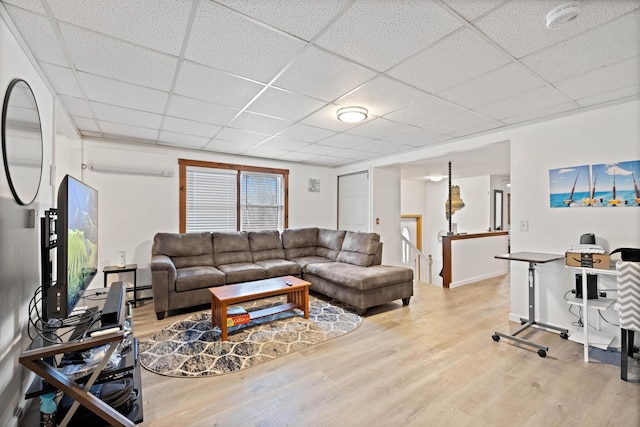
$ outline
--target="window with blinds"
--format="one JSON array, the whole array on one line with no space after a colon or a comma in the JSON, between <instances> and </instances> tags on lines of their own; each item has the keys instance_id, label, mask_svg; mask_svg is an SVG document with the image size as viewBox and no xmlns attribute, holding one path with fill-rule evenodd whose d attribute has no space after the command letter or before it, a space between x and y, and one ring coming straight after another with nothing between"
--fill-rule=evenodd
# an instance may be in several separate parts
<instances>
[{"instance_id":1,"label":"window with blinds","mask_svg":"<svg viewBox=\"0 0 640 427\"><path fill-rule=\"evenodd\" d=\"M288 171L247 167L237 165L217 164L210 166L205 162L181 160L181 187L180 210L181 232L195 232L240 230L244 231L277 230L282 231L286 226L287 187Z\"/></svg>"},{"instance_id":2,"label":"window with blinds","mask_svg":"<svg viewBox=\"0 0 640 427\"><path fill-rule=\"evenodd\" d=\"M232 170L226 170L198 167L187 167L186 174L186 232L193 232L218 231L236 230L237 224L237 172Z\"/></svg>"}]
</instances>

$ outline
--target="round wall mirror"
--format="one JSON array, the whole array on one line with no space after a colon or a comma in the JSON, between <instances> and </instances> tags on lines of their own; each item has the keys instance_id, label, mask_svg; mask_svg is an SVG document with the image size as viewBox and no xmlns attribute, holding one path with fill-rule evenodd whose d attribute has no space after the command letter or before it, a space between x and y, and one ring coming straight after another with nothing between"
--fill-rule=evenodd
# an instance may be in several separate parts
<instances>
[{"instance_id":1,"label":"round wall mirror","mask_svg":"<svg viewBox=\"0 0 640 427\"><path fill-rule=\"evenodd\" d=\"M5 171L12 194L18 203L22 205L31 204L37 196L41 180L43 152L42 136L40 118L35 98L29 85L24 80L16 79L9 84L4 100L2 122L2 147Z\"/></svg>"}]
</instances>

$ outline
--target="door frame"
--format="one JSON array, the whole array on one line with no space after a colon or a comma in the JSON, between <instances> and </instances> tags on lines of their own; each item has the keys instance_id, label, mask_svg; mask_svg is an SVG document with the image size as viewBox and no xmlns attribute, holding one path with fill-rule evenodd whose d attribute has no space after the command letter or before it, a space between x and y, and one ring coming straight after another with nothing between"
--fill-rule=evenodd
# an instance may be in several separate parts
<instances>
[{"instance_id":1,"label":"door frame","mask_svg":"<svg viewBox=\"0 0 640 427\"><path fill-rule=\"evenodd\" d=\"M402 214L401 217L403 219L416 219L416 246L421 252L422 250L422 215L420 214Z\"/></svg>"}]
</instances>

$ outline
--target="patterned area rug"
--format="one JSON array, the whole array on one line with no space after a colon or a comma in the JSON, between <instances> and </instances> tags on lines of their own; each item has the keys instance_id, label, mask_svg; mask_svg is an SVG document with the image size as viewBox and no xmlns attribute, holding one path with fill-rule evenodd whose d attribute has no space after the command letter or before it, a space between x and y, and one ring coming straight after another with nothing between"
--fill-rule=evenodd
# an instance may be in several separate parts
<instances>
[{"instance_id":1,"label":"patterned area rug","mask_svg":"<svg viewBox=\"0 0 640 427\"><path fill-rule=\"evenodd\" d=\"M239 371L351 332L362 324L363 318L347 309L347 307L335 301L326 301L310 296L310 308L309 319L304 319L300 310L290 311L254 320L247 324L229 328L229 341L221 341L219 327L211 328L211 310L195 314L186 319L174 323L149 339L140 341L140 361L143 367L152 372L164 375L178 377L193 377L210 376ZM248 311L263 308L283 303L283 298L270 298L241 305Z\"/></svg>"}]
</instances>

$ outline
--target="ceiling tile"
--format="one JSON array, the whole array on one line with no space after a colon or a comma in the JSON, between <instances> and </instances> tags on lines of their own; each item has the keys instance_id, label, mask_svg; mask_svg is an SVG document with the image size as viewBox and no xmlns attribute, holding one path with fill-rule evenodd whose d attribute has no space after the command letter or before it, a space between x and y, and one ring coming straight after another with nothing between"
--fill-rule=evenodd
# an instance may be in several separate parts
<instances>
[{"instance_id":1,"label":"ceiling tile","mask_svg":"<svg viewBox=\"0 0 640 427\"><path fill-rule=\"evenodd\" d=\"M278 134L279 137L288 138L309 142L317 142L330 136L335 134L336 132L312 126L296 123Z\"/></svg>"},{"instance_id":2,"label":"ceiling tile","mask_svg":"<svg viewBox=\"0 0 640 427\"><path fill-rule=\"evenodd\" d=\"M322 145L325 145L340 148L348 148L363 144L371 139L344 133L340 133L323 140L322 141Z\"/></svg>"},{"instance_id":3,"label":"ceiling tile","mask_svg":"<svg viewBox=\"0 0 640 427\"><path fill-rule=\"evenodd\" d=\"M550 107L544 108L540 110L532 111L521 115L517 115L500 120L509 125L523 123L530 120L534 120L539 118L551 116L561 113L574 110L578 108L573 102L568 102L561 104Z\"/></svg>"},{"instance_id":4,"label":"ceiling tile","mask_svg":"<svg viewBox=\"0 0 640 427\"><path fill-rule=\"evenodd\" d=\"M235 107L242 108L262 90L264 89L265 85L225 73L212 68L186 61L182 61L175 88L175 93L207 101Z\"/></svg>"},{"instance_id":5,"label":"ceiling tile","mask_svg":"<svg viewBox=\"0 0 640 427\"><path fill-rule=\"evenodd\" d=\"M442 118L465 111L467 111L447 101L434 97L430 97L425 100L413 105L401 109L389 114L385 115L384 119L389 119L393 121L415 126L419 126L423 124L442 119Z\"/></svg>"},{"instance_id":6,"label":"ceiling tile","mask_svg":"<svg viewBox=\"0 0 640 427\"><path fill-rule=\"evenodd\" d=\"M344 158L354 160L360 160L378 156L379 154L377 153L361 151L350 149L341 149L332 153L332 156Z\"/></svg>"},{"instance_id":7,"label":"ceiling tile","mask_svg":"<svg viewBox=\"0 0 640 427\"><path fill-rule=\"evenodd\" d=\"M404 144L417 147L441 140L445 136L440 133L414 127L402 131L380 139L386 141L396 143Z\"/></svg>"},{"instance_id":8,"label":"ceiling tile","mask_svg":"<svg viewBox=\"0 0 640 427\"><path fill-rule=\"evenodd\" d=\"M380 140L371 140L362 145L353 147L355 150L383 154L395 154L406 151L415 149L414 146L402 144Z\"/></svg>"},{"instance_id":9,"label":"ceiling tile","mask_svg":"<svg viewBox=\"0 0 640 427\"><path fill-rule=\"evenodd\" d=\"M67 95L79 98L84 96L79 86L78 85L73 72L70 68L63 67L56 65L45 63L40 63L41 67L47 78L58 95Z\"/></svg>"},{"instance_id":10,"label":"ceiling tile","mask_svg":"<svg viewBox=\"0 0 640 427\"><path fill-rule=\"evenodd\" d=\"M515 63L511 63L453 88L439 93L438 96L455 103L469 108L473 108L478 106L492 103L496 101L517 95L531 89L544 85L544 81L528 72L521 66Z\"/></svg>"},{"instance_id":11,"label":"ceiling tile","mask_svg":"<svg viewBox=\"0 0 640 427\"><path fill-rule=\"evenodd\" d=\"M243 152L256 145L252 143L232 142L214 139L205 146L202 150L233 154L238 154Z\"/></svg>"},{"instance_id":12,"label":"ceiling tile","mask_svg":"<svg viewBox=\"0 0 640 427\"><path fill-rule=\"evenodd\" d=\"M80 131L98 132L99 134L100 129L94 119L84 117L72 116L72 119Z\"/></svg>"},{"instance_id":13,"label":"ceiling tile","mask_svg":"<svg viewBox=\"0 0 640 427\"><path fill-rule=\"evenodd\" d=\"M237 142L245 144L250 144L254 146L265 140L269 138L269 135L252 132L230 128L224 128L216 137L216 139L228 141L233 142Z\"/></svg>"},{"instance_id":14,"label":"ceiling tile","mask_svg":"<svg viewBox=\"0 0 640 427\"><path fill-rule=\"evenodd\" d=\"M332 147L324 145L318 144L310 144L297 150L302 153L306 153L318 155L328 155L337 151L336 147Z\"/></svg>"},{"instance_id":15,"label":"ceiling tile","mask_svg":"<svg viewBox=\"0 0 640 427\"><path fill-rule=\"evenodd\" d=\"M375 118L349 130L345 133L371 138L381 138L402 130L407 128L408 125L381 118Z\"/></svg>"},{"instance_id":16,"label":"ceiling tile","mask_svg":"<svg viewBox=\"0 0 640 427\"><path fill-rule=\"evenodd\" d=\"M68 25L62 24L60 29L74 65L77 70L139 85L166 91L170 90L177 63L176 58L134 45L87 30Z\"/></svg>"},{"instance_id":17,"label":"ceiling tile","mask_svg":"<svg viewBox=\"0 0 640 427\"><path fill-rule=\"evenodd\" d=\"M339 132L348 130L358 124L343 122L337 119L337 111L340 107L334 104L330 104L325 107L302 120L301 123L322 128ZM370 116L367 120L371 120L374 118Z\"/></svg>"},{"instance_id":18,"label":"ceiling tile","mask_svg":"<svg viewBox=\"0 0 640 427\"><path fill-rule=\"evenodd\" d=\"M453 9L457 13L468 21L472 21L494 8L500 4L505 2L505 0L484 0L480 1L476 0L443 0L443 2Z\"/></svg>"},{"instance_id":19,"label":"ceiling tile","mask_svg":"<svg viewBox=\"0 0 640 427\"><path fill-rule=\"evenodd\" d=\"M264 145L260 145L255 147L250 148L242 153L244 155L256 157L269 158L278 158L288 153L289 151L281 149L269 147L265 147Z\"/></svg>"},{"instance_id":20,"label":"ceiling tile","mask_svg":"<svg viewBox=\"0 0 640 427\"><path fill-rule=\"evenodd\" d=\"M424 51L387 72L388 74L431 93L437 92L469 80L491 70L495 69L511 61L510 58L468 29L462 29L438 42Z\"/></svg>"},{"instance_id":21,"label":"ceiling tile","mask_svg":"<svg viewBox=\"0 0 640 427\"><path fill-rule=\"evenodd\" d=\"M502 126L502 124L492 119L470 111L464 111L433 122L422 126L423 128L444 134L450 134L459 129L465 129L486 124L494 125L494 127Z\"/></svg>"},{"instance_id":22,"label":"ceiling tile","mask_svg":"<svg viewBox=\"0 0 640 427\"><path fill-rule=\"evenodd\" d=\"M337 0L314 2L301 2L297 0L259 1L233 0L214 0L217 2L223 4L251 17L288 33L309 41L341 11L351 1L347 0Z\"/></svg>"},{"instance_id":23,"label":"ceiling tile","mask_svg":"<svg viewBox=\"0 0 640 427\"><path fill-rule=\"evenodd\" d=\"M631 13L602 26L550 47L532 54L522 59L522 63L527 66L548 81L554 82L589 71L632 57L640 55L640 9L635 13Z\"/></svg>"},{"instance_id":24,"label":"ceiling tile","mask_svg":"<svg viewBox=\"0 0 640 427\"><path fill-rule=\"evenodd\" d=\"M154 128L158 129L161 125L162 119L161 115L106 104L94 102L89 102L90 105L93 112L98 120L124 124L141 127Z\"/></svg>"},{"instance_id":25,"label":"ceiling tile","mask_svg":"<svg viewBox=\"0 0 640 427\"><path fill-rule=\"evenodd\" d=\"M629 97L637 97L640 93L640 84L634 84L636 85L629 86L622 88L614 90L601 94L600 94L580 99L576 101L582 106L589 106L615 100L622 99Z\"/></svg>"},{"instance_id":26,"label":"ceiling tile","mask_svg":"<svg viewBox=\"0 0 640 427\"><path fill-rule=\"evenodd\" d=\"M291 36L287 36L251 21L238 13L218 4L211 2L199 2L197 12L189 38L185 58L238 75L264 82L269 82L305 46L304 42Z\"/></svg>"},{"instance_id":27,"label":"ceiling tile","mask_svg":"<svg viewBox=\"0 0 640 427\"><path fill-rule=\"evenodd\" d=\"M69 114L73 116L92 117L92 113L87 102L83 99L62 95L58 97L62 103Z\"/></svg>"},{"instance_id":28,"label":"ceiling tile","mask_svg":"<svg viewBox=\"0 0 640 427\"><path fill-rule=\"evenodd\" d=\"M4 3L14 5L20 8L32 11L43 15L46 13L44 8L42 5L41 0L3 0Z\"/></svg>"},{"instance_id":29,"label":"ceiling tile","mask_svg":"<svg viewBox=\"0 0 640 427\"><path fill-rule=\"evenodd\" d=\"M172 95L167 110L167 115L209 123L220 125L226 125L240 110L222 105L211 103L196 99L176 95Z\"/></svg>"},{"instance_id":30,"label":"ceiling tile","mask_svg":"<svg viewBox=\"0 0 640 427\"><path fill-rule=\"evenodd\" d=\"M590 97L637 84L640 74L640 55L617 63L603 67L593 71L561 81L556 83L556 87L573 99L580 99Z\"/></svg>"},{"instance_id":31,"label":"ceiling tile","mask_svg":"<svg viewBox=\"0 0 640 427\"><path fill-rule=\"evenodd\" d=\"M414 103L425 98L429 95L424 92L385 76L379 76L363 85L354 91L338 99L335 103L345 107L348 106L359 106L367 108L370 114L376 116L380 116L395 110L403 106Z\"/></svg>"},{"instance_id":32,"label":"ceiling tile","mask_svg":"<svg viewBox=\"0 0 640 427\"><path fill-rule=\"evenodd\" d=\"M380 1L376 2L363 0L356 2L343 14L317 39L316 44L350 59L379 71L383 71L393 66L449 33L460 27L460 23L435 3L418 0L404 0L400 6L395 2Z\"/></svg>"},{"instance_id":33,"label":"ceiling tile","mask_svg":"<svg viewBox=\"0 0 640 427\"><path fill-rule=\"evenodd\" d=\"M472 135L489 130L500 128L505 126L505 124L497 121L489 121L491 122L481 123L468 127L460 129L459 128L449 134L455 137L460 137Z\"/></svg>"},{"instance_id":34,"label":"ceiling tile","mask_svg":"<svg viewBox=\"0 0 640 427\"><path fill-rule=\"evenodd\" d=\"M269 88L265 91L252 103L247 108L248 111L259 113L284 119L296 121L301 119L326 105L326 103L309 97L269 86Z\"/></svg>"},{"instance_id":35,"label":"ceiling tile","mask_svg":"<svg viewBox=\"0 0 640 427\"><path fill-rule=\"evenodd\" d=\"M111 137L117 138L130 139L130 138L151 141L157 140L158 135L158 131L154 129L145 128L121 124L99 121L99 125L107 139Z\"/></svg>"},{"instance_id":36,"label":"ceiling tile","mask_svg":"<svg viewBox=\"0 0 640 427\"><path fill-rule=\"evenodd\" d=\"M243 129L270 135L274 135L290 126L293 123L280 119L271 117L248 112L245 111L235 118L228 126L238 129Z\"/></svg>"},{"instance_id":37,"label":"ceiling tile","mask_svg":"<svg viewBox=\"0 0 640 427\"><path fill-rule=\"evenodd\" d=\"M298 152L290 152L280 157L282 160L298 162L305 162L318 157L318 155L314 154Z\"/></svg>"},{"instance_id":38,"label":"ceiling tile","mask_svg":"<svg viewBox=\"0 0 640 427\"><path fill-rule=\"evenodd\" d=\"M350 91L374 77L375 73L363 67L332 54L310 46L299 56L275 82L274 85L291 91L326 101L332 101Z\"/></svg>"},{"instance_id":39,"label":"ceiling tile","mask_svg":"<svg viewBox=\"0 0 640 427\"><path fill-rule=\"evenodd\" d=\"M78 73L81 82L89 99L95 101L139 110L143 110L155 113L162 113L167 102L168 93L157 90L139 86L99 76L83 73Z\"/></svg>"},{"instance_id":40,"label":"ceiling tile","mask_svg":"<svg viewBox=\"0 0 640 427\"><path fill-rule=\"evenodd\" d=\"M276 148L285 150L290 151L297 150L310 144L307 142L277 137L274 137L259 145L271 148Z\"/></svg>"},{"instance_id":41,"label":"ceiling tile","mask_svg":"<svg viewBox=\"0 0 640 427\"><path fill-rule=\"evenodd\" d=\"M352 159L343 158L332 156L319 156L310 160L309 163L321 165L326 166L338 166L350 163L354 163Z\"/></svg>"},{"instance_id":42,"label":"ceiling tile","mask_svg":"<svg viewBox=\"0 0 640 427\"><path fill-rule=\"evenodd\" d=\"M172 117L165 117L162 126L162 130L176 133L192 135L210 138L219 132L223 127L212 124Z\"/></svg>"},{"instance_id":43,"label":"ceiling tile","mask_svg":"<svg viewBox=\"0 0 640 427\"><path fill-rule=\"evenodd\" d=\"M82 0L81 5L74 1L52 1L48 2L55 16L59 19L95 31L101 32L117 38L175 55L179 54L182 46L193 1L187 0L138 0L134 1L122 0Z\"/></svg>"},{"instance_id":44,"label":"ceiling tile","mask_svg":"<svg viewBox=\"0 0 640 427\"><path fill-rule=\"evenodd\" d=\"M582 32L593 26L602 24L638 7L638 0L620 0L612 1L590 0L582 0L579 17L561 27L551 30L547 29L545 22L547 13L562 3L557 0L549 0L527 1L520 0L507 2L500 7L478 20L475 24L482 32L491 38L517 58L521 58L531 53L566 39Z\"/></svg>"},{"instance_id":45,"label":"ceiling tile","mask_svg":"<svg viewBox=\"0 0 640 427\"><path fill-rule=\"evenodd\" d=\"M523 93L514 97L505 99L492 104L485 105L474 109L475 111L499 120L518 115L523 115L530 112L561 104L566 103L569 99L556 89L549 86L543 86Z\"/></svg>"},{"instance_id":46,"label":"ceiling tile","mask_svg":"<svg viewBox=\"0 0 640 427\"><path fill-rule=\"evenodd\" d=\"M158 139L160 143L167 143L171 145L183 146L184 147L201 148L207 145L210 139L209 137L198 136L194 135L189 135L181 133L171 132L164 130L160 132Z\"/></svg>"},{"instance_id":47,"label":"ceiling tile","mask_svg":"<svg viewBox=\"0 0 640 427\"><path fill-rule=\"evenodd\" d=\"M10 6L5 7L19 31L22 37L28 45L30 51L37 60L62 66L70 67L59 39L50 22L46 17L29 12Z\"/></svg>"}]
</instances>

